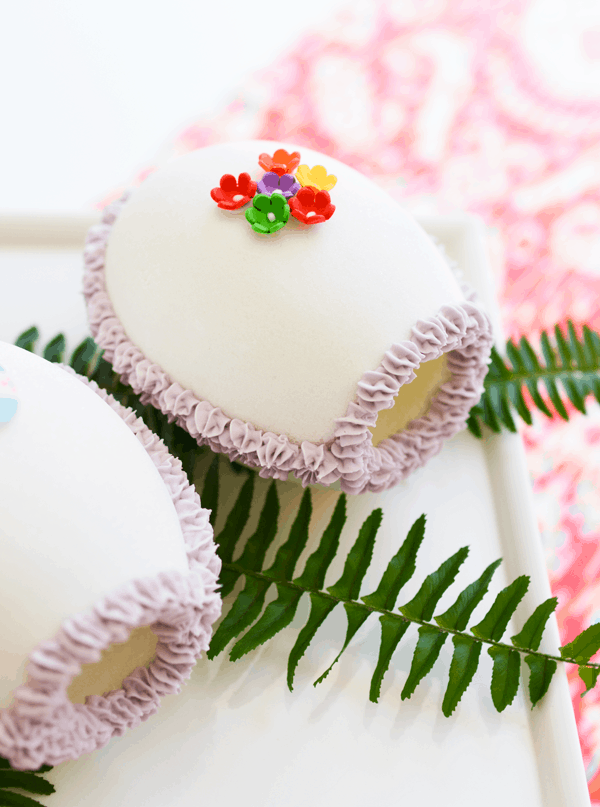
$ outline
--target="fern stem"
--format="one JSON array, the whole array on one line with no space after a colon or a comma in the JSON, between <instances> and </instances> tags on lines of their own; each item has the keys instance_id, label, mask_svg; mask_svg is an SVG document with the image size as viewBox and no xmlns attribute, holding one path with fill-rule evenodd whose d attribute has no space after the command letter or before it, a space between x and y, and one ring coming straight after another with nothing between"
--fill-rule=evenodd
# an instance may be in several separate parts
<instances>
[{"instance_id":1,"label":"fern stem","mask_svg":"<svg viewBox=\"0 0 600 807\"><path fill-rule=\"evenodd\" d=\"M542 381L546 378L551 378L561 380L561 376L587 381L589 376L595 379L599 376L598 370L592 368L586 369L579 368L575 371L565 367L557 367L555 368L541 368L533 372L525 370L521 371L512 370L509 377L499 377L489 373L484 381L484 386L486 390L492 388L499 388L508 389L518 384L520 388L529 381L533 380L536 382ZM591 390L589 394L593 394Z\"/></svg>"},{"instance_id":2,"label":"fern stem","mask_svg":"<svg viewBox=\"0 0 600 807\"><path fill-rule=\"evenodd\" d=\"M319 596L341 605L352 604L370 612L384 615L400 622L411 623L421 626L432 627L441 633L471 638L471 634L466 632L449 628L412 617L389 611L385 609L364 603L337 597L326 591L318 591ZM521 655L535 656L545 659L574 664L580 667L595 669L600 669L600 663L587 662L583 663L571 658L551 654L485 638L476 637L478 641L490 646L518 651ZM239 575L250 576L269 583L276 582L272 577L259 571L252 570L234 562L222 562L223 568L235 572ZM283 586L294 589L303 593L314 594L314 590L306 586L300 585L293 581L277 579L278 586Z\"/></svg>"}]
</instances>

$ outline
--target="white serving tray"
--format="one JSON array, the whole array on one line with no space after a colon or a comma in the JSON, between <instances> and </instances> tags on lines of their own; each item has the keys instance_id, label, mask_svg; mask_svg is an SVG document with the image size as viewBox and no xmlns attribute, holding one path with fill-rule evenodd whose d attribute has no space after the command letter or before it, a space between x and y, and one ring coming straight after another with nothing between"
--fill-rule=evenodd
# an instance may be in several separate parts
<instances>
[{"instance_id":1,"label":"white serving tray","mask_svg":"<svg viewBox=\"0 0 600 807\"><path fill-rule=\"evenodd\" d=\"M440 709L453 646L448 641L436 665L408 702L399 697L410 666L416 631L409 632L394 655L378 706L368 702L369 683L378 648L379 622L370 617L325 683L314 689L311 684L337 654L345 632L344 614L332 613L298 667L294 692L289 694L285 682L286 659L308 610L304 601L293 624L270 642L232 665L224 655L212 662L201 660L180 695L167 698L156 717L86 758L59 766L47 775L57 785L57 794L40 800L51 807L95 807L115 805L154 807L226 807L240 803L248 807L362 807L366 804L480 807L583 807L590 804L564 669L559 669L544 700L532 711L523 690L501 716L495 712L490 695L491 661L485 652L474 680L452 718L444 718ZM425 511L429 524L414 578L402 593L402 602L413 595L425 576L463 544L472 550L456 582L438 605L438 613L497 556L505 558L488 595L474 615L473 621L488 608L496 592L519 574L530 574L531 586L519 612L515 629L550 594L522 444L518 436L505 434L478 441L465 432L453 438L429 464L391 491L349 499L349 520L341 541L346 550L364 517L376 506L383 507L384 519L363 593L372 589L415 518ZM37 324L45 340L63 330L72 349L87 331L80 289L82 238L93 217L67 218L0 218L0 339L11 341L29 324ZM482 228L477 218L464 216L421 219L425 228L441 242L486 303L499 336L501 329ZM315 523L317 539L337 493L315 489ZM559 643L556 622L550 622L542 647L555 651ZM290 482L284 489L285 512L298 500L302 489ZM333 563L328 583L339 574L341 558Z\"/></svg>"}]
</instances>

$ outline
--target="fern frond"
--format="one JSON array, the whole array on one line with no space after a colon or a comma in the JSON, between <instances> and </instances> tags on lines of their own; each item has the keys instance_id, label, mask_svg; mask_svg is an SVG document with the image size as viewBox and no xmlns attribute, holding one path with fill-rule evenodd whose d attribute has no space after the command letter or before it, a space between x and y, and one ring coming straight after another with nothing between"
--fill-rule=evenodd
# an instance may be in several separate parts
<instances>
[{"instance_id":1,"label":"fern frond","mask_svg":"<svg viewBox=\"0 0 600 807\"><path fill-rule=\"evenodd\" d=\"M529 689L532 706L546 693L559 660L577 663L586 686L595 684L600 665L588 661L600 645L600 626L594 626L555 656L538 651L545 625L557 604L552 597L535 610L509 644L500 641L529 586L529 578L523 575L501 590L484 617L467 632L467 625L476 607L483 601L500 560L492 562L476 580L461 591L453 604L444 613L432 616L441 596L451 587L469 551L464 546L424 580L416 595L405 605L395 604L402 588L414 575L418 550L424 538L425 516L416 520L397 553L392 557L374 591L360 598L360 589L371 562L382 513L375 509L364 522L345 562L339 581L323 590L326 574L335 557L346 521L346 497L341 494L315 550L310 554L300 575L293 577L299 559L308 542L312 508L310 487L305 490L287 540L280 546L269 569L263 568L267 550L274 542L277 531L276 519L269 527L265 512L279 513L275 482L270 484L271 505L263 504L259 525L242 550L238 560L232 560L235 550L231 524L241 528L248 520L251 483L246 479L227 517L222 534L232 536L224 542L223 579L244 577L246 581L213 637L208 655L212 659L234 640L229 659L236 660L275 637L293 621L304 593L310 597L310 611L288 658L287 683L291 691L297 667L323 623L337 606L343 606L348 620L344 640L331 665L315 680L315 685L323 682L372 613L380 616L381 638L378 657L371 680L369 699L379 701L382 683L396 650L411 623L418 625L418 638L407 679L399 697L409 699L436 662L449 634L454 647L442 710L447 717L453 713L476 672L484 644L493 660L491 695L495 708L501 712L514 700L520 681L520 659L522 655L530 668ZM277 597L265 606L270 586L276 586Z\"/></svg>"},{"instance_id":2,"label":"fern frond","mask_svg":"<svg viewBox=\"0 0 600 807\"><path fill-rule=\"evenodd\" d=\"M565 420L569 419L567 402L582 413L586 414L586 399L592 394L600 403L600 335L585 325L578 337L574 324L568 320L566 333L556 324L552 339L545 330L540 335L540 353L536 352L525 336L516 345L511 339L506 344L506 360L493 348L488 373L484 382L484 392L480 401L471 411L467 426L476 437L482 437L481 423L495 432L499 432L504 427L514 432L517 428L513 415L517 414L525 423L532 424L532 413L535 408L551 419L555 413ZM544 388L546 397L541 393Z\"/></svg>"}]
</instances>

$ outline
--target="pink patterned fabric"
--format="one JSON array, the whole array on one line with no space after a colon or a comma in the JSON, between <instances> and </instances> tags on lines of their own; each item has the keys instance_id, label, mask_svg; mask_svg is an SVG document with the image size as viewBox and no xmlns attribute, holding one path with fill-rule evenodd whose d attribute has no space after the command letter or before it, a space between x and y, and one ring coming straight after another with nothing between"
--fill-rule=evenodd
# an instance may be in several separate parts
<instances>
[{"instance_id":1,"label":"pink patterned fabric","mask_svg":"<svg viewBox=\"0 0 600 807\"><path fill-rule=\"evenodd\" d=\"M201 507L198 495L185 476L180 462L169 453L162 442L131 409L126 409L93 382L78 376L116 411L140 441L165 483L180 521L189 567L188 575L166 570L153 577L134 580L103 598L87 613L76 614L65 619L56 635L41 643L29 656L26 683L15 689L12 706L0 711L0 752L16 769L36 769L43 764L55 765L102 747L114 736L119 736L147 719L157 711L163 696L178 692L203 651L207 650L214 622L221 613L221 599L217 589L221 563L217 555L208 511ZM98 662L102 651L114 643L126 641L133 628L150 625L158 640L155 657L148 667L139 667L124 679L122 688L104 694L87 696L85 704L74 704L68 698L67 689L84 664Z\"/></svg>"},{"instance_id":2,"label":"pink patterned fabric","mask_svg":"<svg viewBox=\"0 0 600 807\"><path fill-rule=\"evenodd\" d=\"M220 116L190 125L173 144L172 154L182 153L223 139L274 138L317 148L352 165L378 181L414 212L448 212L465 209L483 216L489 228L507 335L536 337L541 329L569 319L600 329L600 5L587 0L392 0L387 4L355 3L322 33L309 36L250 82ZM600 617L600 408L591 401L589 418L575 415L570 424L538 418L534 427L523 429L552 584L560 602L558 615L563 643ZM573 668L569 676L593 804L600 804L600 687L580 700L582 685Z\"/></svg>"}]
</instances>

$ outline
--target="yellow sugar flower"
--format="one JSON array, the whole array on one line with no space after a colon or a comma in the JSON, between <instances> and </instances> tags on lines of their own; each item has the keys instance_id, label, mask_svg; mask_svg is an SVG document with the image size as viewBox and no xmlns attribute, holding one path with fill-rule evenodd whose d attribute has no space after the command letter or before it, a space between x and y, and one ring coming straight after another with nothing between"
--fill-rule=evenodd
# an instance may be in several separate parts
<instances>
[{"instance_id":1,"label":"yellow sugar flower","mask_svg":"<svg viewBox=\"0 0 600 807\"><path fill-rule=\"evenodd\" d=\"M326 169L321 165L317 165L310 169L307 165L300 165L296 172L296 180L303 186L311 186L319 190L323 190L330 191L335 185L338 179L333 175L328 175Z\"/></svg>"}]
</instances>

